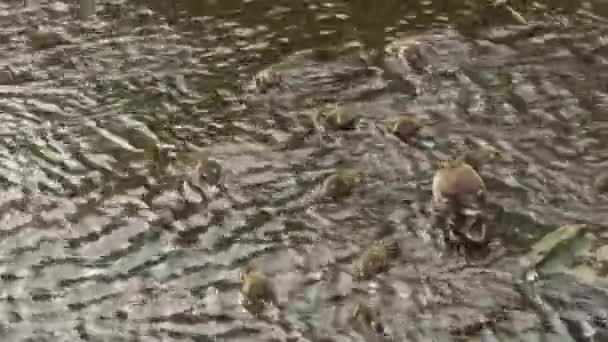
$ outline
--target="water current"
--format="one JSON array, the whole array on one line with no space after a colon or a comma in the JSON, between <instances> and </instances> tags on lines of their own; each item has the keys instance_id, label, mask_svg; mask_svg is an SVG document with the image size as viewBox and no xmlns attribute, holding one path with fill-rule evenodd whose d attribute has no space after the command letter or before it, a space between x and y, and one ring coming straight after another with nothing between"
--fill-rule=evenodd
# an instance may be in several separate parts
<instances>
[{"instance_id":1,"label":"water current","mask_svg":"<svg viewBox=\"0 0 608 342\"><path fill-rule=\"evenodd\" d=\"M21 1L0 1L0 258L0 321L3 341L370 341L388 337L369 336L352 328L348 319L355 301L379 303L391 341L452 341L481 317L509 305L520 331L541 331L544 326L524 304L505 274L517 268L517 258L534 241L558 225L575 222L601 226L608 222L608 197L593 190L593 179L608 167L608 9L604 1L510 1L493 4L483 1L312 0L300 1L242 0L98 1L96 18L86 21L75 20L76 2L42 1L39 7L25 8ZM446 157L461 143L489 143L509 156L483 170L496 216L490 226L494 258L470 270L463 259L444 252L432 242L428 205L435 160ZM281 301L287 303L281 317L259 318L244 310L240 302L239 269L253 260L271 276ZM349 272L356 257L373 239L394 237L403 243L404 254L392 270L368 282L354 282ZM381 133L377 125L384 117L406 112L438 121L412 144ZM318 194L324 177L343 166L363 171L364 181L349 197L337 202L321 200ZM338 103L362 118L357 130L317 132L310 118L323 107ZM608 302L602 289L578 288L571 290L597 304L590 314ZM281 71L283 86L256 84L254 77L268 68ZM420 41L423 47L413 62L398 54L400 46ZM508 341L542 341L531 333ZM561 310L573 310L566 299L553 305ZM473 341L494 341L483 334ZM592 341L574 336L571 341Z\"/></svg>"}]
</instances>

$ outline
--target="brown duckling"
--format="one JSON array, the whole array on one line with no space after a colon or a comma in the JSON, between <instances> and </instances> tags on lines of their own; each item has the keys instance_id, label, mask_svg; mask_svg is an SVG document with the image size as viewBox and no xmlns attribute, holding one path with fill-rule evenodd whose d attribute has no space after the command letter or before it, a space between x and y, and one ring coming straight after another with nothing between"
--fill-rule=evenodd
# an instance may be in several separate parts
<instances>
[{"instance_id":1,"label":"brown duckling","mask_svg":"<svg viewBox=\"0 0 608 342\"><path fill-rule=\"evenodd\" d=\"M213 185L217 185L221 182L223 174L223 170L221 165L218 161L208 158L200 160L197 166L198 176L207 183Z\"/></svg>"},{"instance_id":2,"label":"brown duckling","mask_svg":"<svg viewBox=\"0 0 608 342\"><path fill-rule=\"evenodd\" d=\"M465 152L461 158L468 164L477 172L480 172L481 167L485 164L495 161L499 159L503 156L501 151L492 146L487 144L484 144L479 147Z\"/></svg>"},{"instance_id":3,"label":"brown duckling","mask_svg":"<svg viewBox=\"0 0 608 342\"><path fill-rule=\"evenodd\" d=\"M593 185L594 188L596 192L600 193L604 193L608 192L608 172L603 172L599 174L598 174L595 179Z\"/></svg>"},{"instance_id":4,"label":"brown duckling","mask_svg":"<svg viewBox=\"0 0 608 342\"><path fill-rule=\"evenodd\" d=\"M476 236L471 235L473 227L479 223L485 203L486 187L484 182L478 173L472 166L465 162L464 157L452 160L439 162L439 167L433 179L432 188L432 193L433 197L432 201L434 213L436 217L446 218L449 224L455 228L455 232L471 242L476 242L480 243L484 241L486 237L484 224L478 227L481 231L477 232ZM449 234L453 233L450 229Z\"/></svg>"},{"instance_id":5,"label":"brown duckling","mask_svg":"<svg viewBox=\"0 0 608 342\"><path fill-rule=\"evenodd\" d=\"M373 243L365 249L360 257L356 262L354 276L360 280L366 280L380 273L388 271L392 263L401 253L401 249L398 242L394 240L380 240Z\"/></svg>"},{"instance_id":6,"label":"brown duckling","mask_svg":"<svg viewBox=\"0 0 608 342\"><path fill-rule=\"evenodd\" d=\"M416 134L421 128L432 125L436 122L426 118L418 118L412 115L400 115L398 116L390 117L384 120L384 123L388 131L403 141L406 141Z\"/></svg>"},{"instance_id":7,"label":"brown duckling","mask_svg":"<svg viewBox=\"0 0 608 342\"><path fill-rule=\"evenodd\" d=\"M284 85L284 80L283 76L279 71L272 69L266 69L261 71L256 75L254 79L256 88L258 92L263 93L267 92L270 88L282 88Z\"/></svg>"},{"instance_id":8,"label":"brown duckling","mask_svg":"<svg viewBox=\"0 0 608 342\"><path fill-rule=\"evenodd\" d=\"M26 34L30 39L30 43L33 48L37 50L53 48L59 45L69 44L71 43L69 37L63 32L58 31L54 30L47 30L46 28L37 27L26 29Z\"/></svg>"},{"instance_id":9,"label":"brown duckling","mask_svg":"<svg viewBox=\"0 0 608 342\"><path fill-rule=\"evenodd\" d=\"M326 128L337 130L350 130L355 128L359 121L359 117L351 112L342 107L336 106L328 110L321 110L316 113L313 117L313 122L316 127L320 130Z\"/></svg>"},{"instance_id":10,"label":"brown duckling","mask_svg":"<svg viewBox=\"0 0 608 342\"><path fill-rule=\"evenodd\" d=\"M360 325L363 329L370 329L375 332L381 334L385 332L384 326L382 322L382 316L379 307L375 306L371 307L366 304L359 302L354 308L352 315L352 319L355 323Z\"/></svg>"},{"instance_id":11,"label":"brown duckling","mask_svg":"<svg viewBox=\"0 0 608 342\"><path fill-rule=\"evenodd\" d=\"M253 266L247 265L241 272L240 278L241 282L241 291L247 304L257 306L268 304L273 304L278 306L277 296L273 285L270 279L261 271L255 270Z\"/></svg>"},{"instance_id":12,"label":"brown duckling","mask_svg":"<svg viewBox=\"0 0 608 342\"><path fill-rule=\"evenodd\" d=\"M354 189L362 180L360 172L353 170L340 170L325 178L322 187L322 191L324 195L334 200L337 200L351 195Z\"/></svg>"}]
</instances>

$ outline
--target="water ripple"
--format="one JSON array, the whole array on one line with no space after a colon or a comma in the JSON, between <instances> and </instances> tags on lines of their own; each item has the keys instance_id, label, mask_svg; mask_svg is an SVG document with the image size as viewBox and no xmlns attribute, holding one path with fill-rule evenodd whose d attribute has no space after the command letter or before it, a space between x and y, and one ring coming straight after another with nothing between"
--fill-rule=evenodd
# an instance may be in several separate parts
<instances>
[{"instance_id":1,"label":"water ripple","mask_svg":"<svg viewBox=\"0 0 608 342\"><path fill-rule=\"evenodd\" d=\"M44 0L38 9L23 9L21 3L0 3L0 120L1 216L0 317L9 340L272 340L370 340L347 323L354 301L381 302L386 322L396 337L438 337L474 325L480 316L491 317L495 308L515 306L520 302L509 282L495 276L515 266L507 256L493 263L494 273L461 269L458 258L449 259L432 244L428 206L434 161L455 154L458 143L487 143L504 150L509 157L482 170L498 212L493 231L507 253L515 254L555 225L571 222L606 224L606 197L592 189L593 178L606 168L606 141L605 10L601 4L537 3L529 8L514 2L511 6L530 24L524 27L507 7L425 1L407 5L387 0L370 7L367 2L177 1L171 2L101 1L96 19L86 23L71 19L75 4ZM239 297L239 268L256 260L270 274L287 309L277 317L255 318L243 309ZM369 283L352 282L352 265L370 240L393 236L402 242L405 254L393 269ZM361 169L364 181L350 197L334 203L320 196L324 177L343 167ZM407 143L379 131L384 117L405 112L439 121ZM361 118L358 130L315 132L311 118L323 105L339 103ZM269 71L282 73L284 84L261 89L255 80ZM574 292L572 302L585 302L586 293ZM411 51L395 49L408 42Z\"/></svg>"}]
</instances>

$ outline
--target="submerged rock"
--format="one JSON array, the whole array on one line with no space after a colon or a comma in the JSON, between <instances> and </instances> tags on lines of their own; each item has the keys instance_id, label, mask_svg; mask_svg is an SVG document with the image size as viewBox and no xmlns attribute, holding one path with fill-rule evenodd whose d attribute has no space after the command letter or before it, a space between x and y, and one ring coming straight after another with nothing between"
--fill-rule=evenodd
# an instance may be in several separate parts
<instances>
[{"instance_id":1,"label":"submerged rock","mask_svg":"<svg viewBox=\"0 0 608 342\"><path fill-rule=\"evenodd\" d=\"M540 319L552 329L546 336L552 340L558 338L569 341L589 341L604 340L608 335L608 326L605 322L606 313L605 309L608 305L608 282L605 276L608 265L602 255L607 242L599 235L599 230L584 224L573 224L559 227L543 237L532 246L527 254L521 257L520 263L526 266L527 274L535 273L535 280L519 285L527 289L521 293L535 310Z\"/></svg>"},{"instance_id":2,"label":"submerged rock","mask_svg":"<svg viewBox=\"0 0 608 342\"><path fill-rule=\"evenodd\" d=\"M605 255L606 242L597 236L598 230L584 224L573 224L560 227L545 236L533 245L530 251L523 258L522 262L529 265L530 269L535 271L541 277L552 274L559 273L569 274L581 282L592 285L603 284L608 284L605 275L608 265Z\"/></svg>"}]
</instances>

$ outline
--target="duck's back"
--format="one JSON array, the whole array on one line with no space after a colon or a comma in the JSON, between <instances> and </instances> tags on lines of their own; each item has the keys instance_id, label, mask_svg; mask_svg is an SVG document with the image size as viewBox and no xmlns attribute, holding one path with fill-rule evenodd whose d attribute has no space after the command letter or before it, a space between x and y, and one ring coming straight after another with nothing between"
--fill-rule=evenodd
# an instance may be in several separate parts
<instances>
[{"instance_id":1,"label":"duck's back","mask_svg":"<svg viewBox=\"0 0 608 342\"><path fill-rule=\"evenodd\" d=\"M441 197L458 197L470 195L475 195L481 192L485 191L485 184L477 172L469 165L465 163L459 163L461 164L451 167L447 167L439 170L436 174L433 180L433 196L437 201Z\"/></svg>"}]
</instances>

